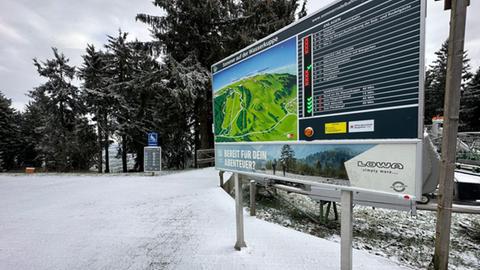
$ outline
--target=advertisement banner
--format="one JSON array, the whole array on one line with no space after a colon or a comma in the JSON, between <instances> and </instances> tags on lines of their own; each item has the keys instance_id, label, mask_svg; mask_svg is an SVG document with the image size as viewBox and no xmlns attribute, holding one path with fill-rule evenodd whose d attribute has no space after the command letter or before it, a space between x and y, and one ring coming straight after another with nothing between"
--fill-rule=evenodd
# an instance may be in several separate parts
<instances>
[{"instance_id":1,"label":"advertisement banner","mask_svg":"<svg viewBox=\"0 0 480 270\"><path fill-rule=\"evenodd\" d=\"M216 167L228 171L233 171L264 175L270 177L278 176L312 182L349 186L392 193L415 194L416 186L416 144L326 144L272 143L270 144L216 144Z\"/></svg>"}]
</instances>

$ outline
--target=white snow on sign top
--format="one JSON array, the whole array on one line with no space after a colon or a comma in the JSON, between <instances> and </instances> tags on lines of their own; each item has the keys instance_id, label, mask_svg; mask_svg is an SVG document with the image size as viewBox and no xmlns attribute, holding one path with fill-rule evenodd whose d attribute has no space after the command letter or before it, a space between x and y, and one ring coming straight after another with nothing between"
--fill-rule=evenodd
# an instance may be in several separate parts
<instances>
[{"instance_id":1,"label":"white snow on sign top","mask_svg":"<svg viewBox=\"0 0 480 270\"><path fill-rule=\"evenodd\" d=\"M476 184L480 184L480 175L478 175L470 173L464 173L456 171L454 175L455 178L457 182L463 183Z\"/></svg>"},{"instance_id":2,"label":"white snow on sign top","mask_svg":"<svg viewBox=\"0 0 480 270\"><path fill-rule=\"evenodd\" d=\"M0 269L207 269L340 269L339 244L295 231L245 215L245 232L247 247L239 252L234 250L235 236L234 200L218 187L218 174L213 168L157 177L123 176L16 176L0 175ZM354 249L354 269L404 269L385 259Z\"/></svg>"}]
</instances>

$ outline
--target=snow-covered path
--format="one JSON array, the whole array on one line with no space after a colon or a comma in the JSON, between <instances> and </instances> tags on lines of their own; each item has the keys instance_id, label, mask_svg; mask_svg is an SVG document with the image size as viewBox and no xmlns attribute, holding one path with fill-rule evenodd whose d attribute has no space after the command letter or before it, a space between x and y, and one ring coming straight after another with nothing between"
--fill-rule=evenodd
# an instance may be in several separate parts
<instances>
[{"instance_id":1,"label":"snow-covered path","mask_svg":"<svg viewBox=\"0 0 480 270\"><path fill-rule=\"evenodd\" d=\"M213 168L157 177L113 176L16 176L0 175L0 269L201 269L339 269L339 244L298 232L245 215L246 242L248 247L240 252L233 250L235 239L234 201L218 187L218 174ZM354 269L403 269L385 259L360 251L354 251Z\"/></svg>"}]
</instances>

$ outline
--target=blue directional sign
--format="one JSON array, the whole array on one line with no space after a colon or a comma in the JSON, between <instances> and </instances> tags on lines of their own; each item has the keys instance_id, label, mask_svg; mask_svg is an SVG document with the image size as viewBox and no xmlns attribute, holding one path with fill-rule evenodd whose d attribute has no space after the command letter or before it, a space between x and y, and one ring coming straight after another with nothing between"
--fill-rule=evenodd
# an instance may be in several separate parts
<instances>
[{"instance_id":1,"label":"blue directional sign","mask_svg":"<svg viewBox=\"0 0 480 270\"><path fill-rule=\"evenodd\" d=\"M154 132L149 132L147 136L148 140L148 146L157 146L158 144L158 133Z\"/></svg>"}]
</instances>

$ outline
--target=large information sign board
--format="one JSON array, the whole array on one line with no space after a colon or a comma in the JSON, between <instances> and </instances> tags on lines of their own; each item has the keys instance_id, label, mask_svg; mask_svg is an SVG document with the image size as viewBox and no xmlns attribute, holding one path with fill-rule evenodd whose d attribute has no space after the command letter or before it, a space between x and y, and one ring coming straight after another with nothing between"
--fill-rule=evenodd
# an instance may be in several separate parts
<instances>
[{"instance_id":1,"label":"large information sign board","mask_svg":"<svg viewBox=\"0 0 480 270\"><path fill-rule=\"evenodd\" d=\"M423 0L340 0L308 17L277 32L212 66L214 101L214 124L216 155L216 165L218 169L266 175L274 174L296 179L345 185L376 191L417 196L421 195L421 153L423 130L423 60L425 9Z\"/></svg>"}]
</instances>

